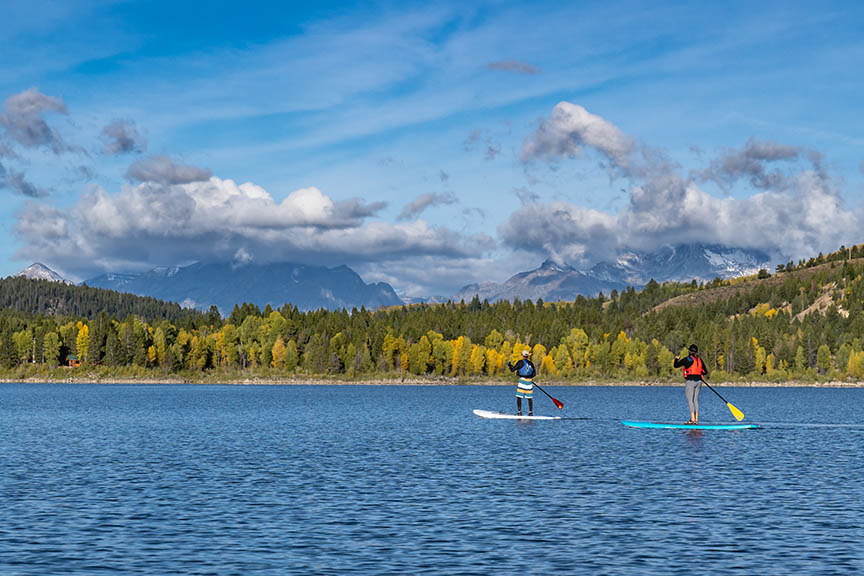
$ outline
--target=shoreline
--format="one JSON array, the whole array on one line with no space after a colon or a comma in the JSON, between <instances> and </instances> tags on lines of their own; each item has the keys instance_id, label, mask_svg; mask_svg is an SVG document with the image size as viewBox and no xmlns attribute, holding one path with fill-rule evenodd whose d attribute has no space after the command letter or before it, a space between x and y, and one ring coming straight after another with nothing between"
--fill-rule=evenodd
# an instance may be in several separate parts
<instances>
[{"instance_id":1,"label":"shoreline","mask_svg":"<svg viewBox=\"0 0 864 576\"><path fill-rule=\"evenodd\" d=\"M458 379L424 378L348 380L321 378L264 378L195 380L175 377L157 378L101 378L97 376L84 376L59 379L45 378L0 378L0 384L102 384L133 385L137 384L150 385L188 385L192 386L213 385L246 386L306 386L310 385L359 386L498 386L502 387L515 386L515 382L495 380L491 381ZM864 388L864 381L847 382L843 381L814 382L800 381L778 382L747 381L743 382L727 381L725 382L710 382L713 387L770 388ZM683 382L655 381L545 381L541 386L556 387L676 387L683 386Z\"/></svg>"}]
</instances>

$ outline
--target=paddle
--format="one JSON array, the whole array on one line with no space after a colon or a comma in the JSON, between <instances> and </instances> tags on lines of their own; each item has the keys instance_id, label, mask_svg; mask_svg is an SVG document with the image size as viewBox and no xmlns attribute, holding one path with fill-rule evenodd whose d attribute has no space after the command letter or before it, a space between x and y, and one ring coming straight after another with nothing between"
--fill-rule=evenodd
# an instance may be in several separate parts
<instances>
[{"instance_id":1,"label":"paddle","mask_svg":"<svg viewBox=\"0 0 864 576\"><path fill-rule=\"evenodd\" d=\"M534 381L534 386L536 387L547 396L552 400L556 407L560 410L564 408L564 404L552 396L537 384Z\"/></svg>"},{"instance_id":2,"label":"paddle","mask_svg":"<svg viewBox=\"0 0 864 576\"><path fill-rule=\"evenodd\" d=\"M701 379L702 383L703 383L717 395L727 406L731 412L734 417L739 421L743 420L744 416L742 412L736 407L727 401L712 387L703 379Z\"/></svg>"}]
</instances>

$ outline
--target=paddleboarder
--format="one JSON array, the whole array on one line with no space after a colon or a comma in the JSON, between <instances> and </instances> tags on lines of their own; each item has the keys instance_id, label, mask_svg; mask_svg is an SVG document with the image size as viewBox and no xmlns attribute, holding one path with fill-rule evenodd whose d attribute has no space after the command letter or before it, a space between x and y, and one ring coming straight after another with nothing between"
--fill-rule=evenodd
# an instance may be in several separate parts
<instances>
[{"instance_id":1,"label":"paddleboarder","mask_svg":"<svg viewBox=\"0 0 864 576\"><path fill-rule=\"evenodd\" d=\"M530 356L530 351L526 349L521 352L522 358L516 364L512 364L508 360L507 365L511 372L517 372L519 379L516 392L517 402L517 415L522 415L522 398L527 399L528 403L529 416L533 416L533 379L536 374L536 368L529 358Z\"/></svg>"},{"instance_id":2,"label":"paddleboarder","mask_svg":"<svg viewBox=\"0 0 864 576\"><path fill-rule=\"evenodd\" d=\"M688 349L689 355L683 359L676 355L674 361L674 368L683 368L683 374L685 378L685 392L690 412L690 419L684 424L698 424L699 418L699 409L698 398L701 388L703 379L708 373L699 354L697 344L691 344Z\"/></svg>"}]
</instances>

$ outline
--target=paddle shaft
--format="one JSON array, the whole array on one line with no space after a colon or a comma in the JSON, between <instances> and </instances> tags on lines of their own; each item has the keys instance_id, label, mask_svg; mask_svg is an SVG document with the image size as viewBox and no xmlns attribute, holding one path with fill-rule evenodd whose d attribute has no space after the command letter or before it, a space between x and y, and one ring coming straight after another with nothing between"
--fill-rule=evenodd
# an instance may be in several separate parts
<instances>
[{"instance_id":1,"label":"paddle shaft","mask_svg":"<svg viewBox=\"0 0 864 576\"><path fill-rule=\"evenodd\" d=\"M533 385L550 398L555 404L559 409L563 409L563 403L553 397L535 382L534 381Z\"/></svg>"},{"instance_id":2,"label":"paddle shaft","mask_svg":"<svg viewBox=\"0 0 864 576\"><path fill-rule=\"evenodd\" d=\"M701 379L702 383L704 384L716 394L724 403L729 404L722 395L721 395L703 379Z\"/></svg>"}]
</instances>

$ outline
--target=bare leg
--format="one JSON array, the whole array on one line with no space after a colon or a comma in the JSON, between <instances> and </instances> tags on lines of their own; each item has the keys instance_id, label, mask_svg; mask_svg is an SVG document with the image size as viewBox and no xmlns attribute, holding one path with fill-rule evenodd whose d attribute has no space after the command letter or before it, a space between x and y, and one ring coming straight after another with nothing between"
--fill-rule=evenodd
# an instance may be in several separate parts
<instances>
[{"instance_id":1,"label":"bare leg","mask_svg":"<svg viewBox=\"0 0 864 576\"><path fill-rule=\"evenodd\" d=\"M522 401L521 397L517 397L517 415L521 415L522 413Z\"/></svg>"},{"instance_id":2,"label":"bare leg","mask_svg":"<svg viewBox=\"0 0 864 576\"><path fill-rule=\"evenodd\" d=\"M533 417L533 399L529 397L528 401L529 415L532 415Z\"/></svg>"}]
</instances>

